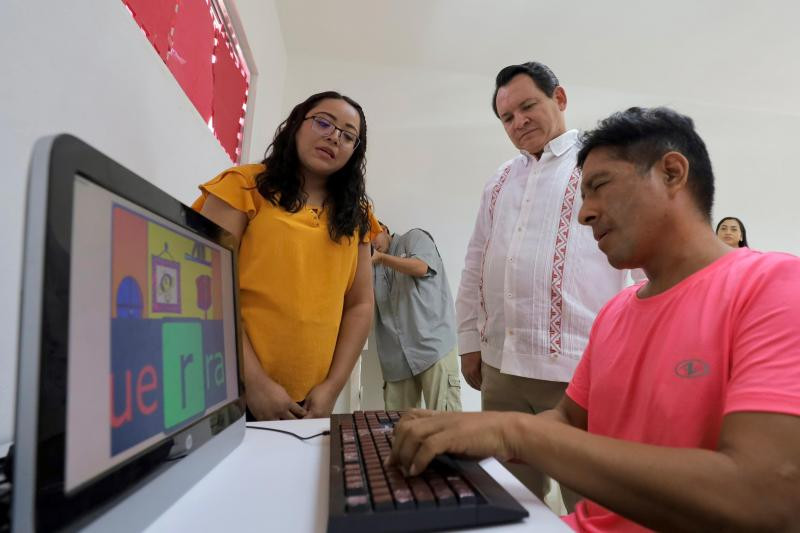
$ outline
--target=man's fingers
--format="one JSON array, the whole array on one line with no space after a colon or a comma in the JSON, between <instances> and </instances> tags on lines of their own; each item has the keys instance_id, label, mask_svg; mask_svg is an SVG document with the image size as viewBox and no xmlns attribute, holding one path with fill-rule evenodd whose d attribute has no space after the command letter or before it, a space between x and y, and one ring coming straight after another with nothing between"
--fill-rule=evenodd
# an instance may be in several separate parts
<instances>
[{"instance_id":1,"label":"man's fingers","mask_svg":"<svg viewBox=\"0 0 800 533\"><path fill-rule=\"evenodd\" d=\"M389 464L399 465L408 475L416 475L423 471L436 455L447 450L445 444L448 435L441 433L454 424L459 414L449 414L440 413L422 418L401 420L397 427Z\"/></svg>"},{"instance_id":2,"label":"man's fingers","mask_svg":"<svg viewBox=\"0 0 800 533\"><path fill-rule=\"evenodd\" d=\"M477 390L481 389L482 378L479 368L476 372L472 372L464 373L465 380L467 381L468 385Z\"/></svg>"},{"instance_id":3,"label":"man's fingers","mask_svg":"<svg viewBox=\"0 0 800 533\"><path fill-rule=\"evenodd\" d=\"M441 414L431 410L414 408L404 414L395 426L392 447L392 452L386 465L400 465L407 466L400 460L401 450L413 448L416 444L410 444L408 440L416 438L408 429L411 422L429 418Z\"/></svg>"},{"instance_id":4,"label":"man's fingers","mask_svg":"<svg viewBox=\"0 0 800 533\"><path fill-rule=\"evenodd\" d=\"M437 412L432 410L426 409L414 408L404 414L404 418L412 419L425 418L432 416L436 416Z\"/></svg>"},{"instance_id":5,"label":"man's fingers","mask_svg":"<svg viewBox=\"0 0 800 533\"><path fill-rule=\"evenodd\" d=\"M465 380L470 387L474 388L474 386L471 378L468 373L464 372L462 372L462 374Z\"/></svg>"},{"instance_id":6,"label":"man's fingers","mask_svg":"<svg viewBox=\"0 0 800 533\"><path fill-rule=\"evenodd\" d=\"M424 471L437 455L448 451L447 442L448 438L446 432L439 432L429 436L417 447L416 452L409 462L408 473L412 476L417 475Z\"/></svg>"},{"instance_id":7,"label":"man's fingers","mask_svg":"<svg viewBox=\"0 0 800 533\"><path fill-rule=\"evenodd\" d=\"M405 417L399 421L395 427L395 432L389 464L399 465L407 474L412 458L416 455L416 451L420 444L429 433L427 427L434 418L417 418Z\"/></svg>"}]
</instances>

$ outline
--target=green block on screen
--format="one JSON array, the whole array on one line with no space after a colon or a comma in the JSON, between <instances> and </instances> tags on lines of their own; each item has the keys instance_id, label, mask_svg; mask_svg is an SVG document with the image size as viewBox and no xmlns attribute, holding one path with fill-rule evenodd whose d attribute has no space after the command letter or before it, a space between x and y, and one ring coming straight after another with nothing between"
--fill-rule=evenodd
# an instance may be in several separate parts
<instances>
[{"instance_id":1,"label":"green block on screen","mask_svg":"<svg viewBox=\"0 0 800 533\"><path fill-rule=\"evenodd\" d=\"M202 349L202 329L200 323L183 322L163 323L162 330L163 378L164 404L164 424L167 429L179 424L202 412L205 407L205 388Z\"/></svg>"}]
</instances>

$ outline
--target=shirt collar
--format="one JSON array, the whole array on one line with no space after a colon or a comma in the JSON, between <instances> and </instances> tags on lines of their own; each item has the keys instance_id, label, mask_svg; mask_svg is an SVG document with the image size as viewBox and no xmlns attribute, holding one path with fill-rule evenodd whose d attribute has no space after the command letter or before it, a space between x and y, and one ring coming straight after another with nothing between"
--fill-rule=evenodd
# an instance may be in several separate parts
<instances>
[{"instance_id":1,"label":"shirt collar","mask_svg":"<svg viewBox=\"0 0 800 533\"><path fill-rule=\"evenodd\" d=\"M573 146L577 143L578 137L578 129L571 129L548 142L543 150L543 154L549 151L556 157L559 157L569 150ZM521 154L525 156L527 161L529 160L534 156L525 150L520 150Z\"/></svg>"},{"instance_id":2,"label":"shirt collar","mask_svg":"<svg viewBox=\"0 0 800 533\"><path fill-rule=\"evenodd\" d=\"M392 233L391 238L390 244L389 248L387 252L390 255L396 256L398 251L399 243L398 235L396 233Z\"/></svg>"}]
</instances>

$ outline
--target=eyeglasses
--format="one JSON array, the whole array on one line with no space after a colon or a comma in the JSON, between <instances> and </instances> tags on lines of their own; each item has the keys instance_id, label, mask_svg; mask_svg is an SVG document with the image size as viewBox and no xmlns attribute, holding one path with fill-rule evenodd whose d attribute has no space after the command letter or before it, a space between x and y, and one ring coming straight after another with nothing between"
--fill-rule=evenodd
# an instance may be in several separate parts
<instances>
[{"instance_id":1,"label":"eyeglasses","mask_svg":"<svg viewBox=\"0 0 800 533\"><path fill-rule=\"evenodd\" d=\"M343 146L355 150L360 143L360 139L355 133L339 128L329 120L318 115L307 117L303 120L312 120L312 128L316 133L326 137L331 135L338 131L339 132L338 137Z\"/></svg>"}]
</instances>

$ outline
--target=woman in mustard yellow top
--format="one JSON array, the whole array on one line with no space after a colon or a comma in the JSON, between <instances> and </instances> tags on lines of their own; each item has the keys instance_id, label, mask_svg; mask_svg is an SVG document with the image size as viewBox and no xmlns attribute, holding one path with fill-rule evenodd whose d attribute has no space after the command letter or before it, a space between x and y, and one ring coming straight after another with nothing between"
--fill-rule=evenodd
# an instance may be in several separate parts
<instances>
[{"instance_id":1,"label":"woman in mustard yellow top","mask_svg":"<svg viewBox=\"0 0 800 533\"><path fill-rule=\"evenodd\" d=\"M336 399L347 380L366 340L372 317L373 299L369 243L372 218L365 190L366 123L362 108L351 99L333 91L316 94L296 106L278 129L262 163L231 168L200 187L203 195L192 206L239 238L240 304L243 322L244 369L248 410L256 420L329 417Z\"/></svg>"}]
</instances>

